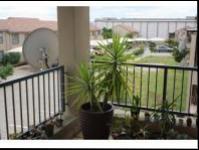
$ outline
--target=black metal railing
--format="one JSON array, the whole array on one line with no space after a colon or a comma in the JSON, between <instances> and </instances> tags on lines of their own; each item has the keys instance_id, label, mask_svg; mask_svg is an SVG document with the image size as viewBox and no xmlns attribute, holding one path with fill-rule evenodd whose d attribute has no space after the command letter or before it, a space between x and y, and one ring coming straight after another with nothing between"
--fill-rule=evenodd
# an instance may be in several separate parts
<instances>
[{"instance_id":1,"label":"black metal railing","mask_svg":"<svg viewBox=\"0 0 199 150\"><path fill-rule=\"evenodd\" d=\"M137 107L142 110L155 112L153 111L159 112L164 111L160 108L164 101L168 101L168 103L173 103L172 107L168 111L173 114L181 116L188 116L197 117L197 104L192 101L197 101L197 98L194 99L193 93L192 90L193 85L197 84L198 76L197 72L198 68L196 67L191 67L173 66L153 64L145 64L127 63L123 63L119 65L121 65L123 71L125 81L130 88L130 93L128 97L126 93L118 100L112 100L112 103L116 106L127 108L133 108L132 103L132 99L134 95L139 96L140 100L140 106ZM111 63L109 62L94 62L97 63Z\"/></svg>"},{"instance_id":2,"label":"black metal railing","mask_svg":"<svg viewBox=\"0 0 199 150\"><path fill-rule=\"evenodd\" d=\"M53 68L19 78L1 83L0 86L0 129L1 139L9 139L9 135L21 133L22 134L28 131L31 127L35 127L47 121L56 116L61 115L64 111L65 106L64 97L64 66L59 66Z\"/></svg>"}]
</instances>

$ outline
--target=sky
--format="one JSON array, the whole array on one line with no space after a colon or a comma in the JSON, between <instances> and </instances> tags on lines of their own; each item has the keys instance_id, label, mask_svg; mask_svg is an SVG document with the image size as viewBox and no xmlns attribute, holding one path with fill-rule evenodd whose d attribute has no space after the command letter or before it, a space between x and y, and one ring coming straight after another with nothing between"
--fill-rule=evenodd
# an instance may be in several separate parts
<instances>
[{"instance_id":1,"label":"sky","mask_svg":"<svg viewBox=\"0 0 199 150\"><path fill-rule=\"evenodd\" d=\"M140 6L91 6L90 9L90 21L94 21L97 18L109 17L124 18L184 18L187 16L196 16L197 14L197 7L196 3L189 3L189 5L180 5L181 2L179 2L179 5L167 5L165 6L161 5L161 6L153 4L148 6L147 5L143 6L139 5ZM28 5L18 5L17 7L14 5L7 4L1 5L1 1L0 4L0 19L5 19L8 17L28 17L39 18L45 20L57 20L57 15L56 6L32 5L34 6Z\"/></svg>"}]
</instances>

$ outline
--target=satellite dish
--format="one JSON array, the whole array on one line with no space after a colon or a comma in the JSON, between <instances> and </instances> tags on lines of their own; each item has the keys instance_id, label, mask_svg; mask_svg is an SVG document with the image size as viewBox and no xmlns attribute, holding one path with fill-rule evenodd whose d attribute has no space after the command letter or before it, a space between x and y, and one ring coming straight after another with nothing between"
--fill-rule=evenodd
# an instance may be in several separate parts
<instances>
[{"instance_id":1,"label":"satellite dish","mask_svg":"<svg viewBox=\"0 0 199 150\"><path fill-rule=\"evenodd\" d=\"M26 38L23 44L23 51L24 59L31 65L35 68L43 70L44 69L59 65L58 64L58 45L57 36L55 32L54 31L47 28L40 28L31 32Z\"/></svg>"}]
</instances>

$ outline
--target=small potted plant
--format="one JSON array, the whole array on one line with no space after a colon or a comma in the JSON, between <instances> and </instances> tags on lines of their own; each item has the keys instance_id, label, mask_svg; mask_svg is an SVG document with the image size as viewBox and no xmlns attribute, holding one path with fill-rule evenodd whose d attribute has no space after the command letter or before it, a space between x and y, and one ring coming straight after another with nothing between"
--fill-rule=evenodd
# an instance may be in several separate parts
<instances>
[{"instance_id":1,"label":"small potted plant","mask_svg":"<svg viewBox=\"0 0 199 150\"><path fill-rule=\"evenodd\" d=\"M145 112L145 122L150 122L150 113L149 112Z\"/></svg>"},{"instance_id":2,"label":"small potted plant","mask_svg":"<svg viewBox=\"0 0 199 150\"><path fill-rule=\"evenodd\" d=\"M157 113L156 112L153 116L153 119L155 123L158 123L160 120L160 115Z\"/></svg>"},{"instance_id":3,"label":"small potted plant","mask_svg":"<svg viewBox=\"0 0 199 150\"><path fill-rule=\"evenodd\" d=\"M186 121L187 125L187 127L191 127L192 123L192 120L189 116Z\"/></svg>"},{"instance_id":4,"label":"small potted plant","mask_svg":"<svg viewBox=\"0 0 199 150\"><path fill-rule=\"evenodd\" d=\"M56 127L58 127L58 128L63 126L63 119L56 117L55 121L54 122Z\"/></svg>"},{"instance_id":5,"label":"small potted plant","mask_svg":"<svg viewBox=\"0 0 199 150\"><path fill-rule=\"evenodd\" d=\"M184 123L183 119L180 118L179 121L179 126L183 127L181 126L183 126L183 121Z\"/></svg>"},{"instance_id":6,"label":"small potted plant","mask_svg":"<svg viewBox=\"0 0 199 150\"><path fill-rule=\"evenodd\" d=\"M54 133L54 125L55 125L53 121L51 120L44 126L46 127L45 130L46 134L48 137L52 137Z\"/></svg>"},{"instance_id":7,"label":"small potted plant","mask_svg":"<svg viewBox=\"0 0 199 150\"><path fill-rule=\"evenodd\" d=\"M140 108L139 109L140 103L140 97L138 96L133 95L132 104L131 113L131 117L136 120L140 119L139 118Z\"/></svg>"}]
</instances>

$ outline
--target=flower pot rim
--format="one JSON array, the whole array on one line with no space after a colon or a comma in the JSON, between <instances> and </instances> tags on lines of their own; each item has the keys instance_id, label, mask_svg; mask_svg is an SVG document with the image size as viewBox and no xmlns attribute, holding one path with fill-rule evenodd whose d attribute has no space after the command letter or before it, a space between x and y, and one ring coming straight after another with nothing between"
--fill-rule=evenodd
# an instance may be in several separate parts
<instances>
[{"instance_id":1,"label":"flower pot rim","mask_svg":"<svg viewBox=\"0 0 199 150\"><path fill-rule=\"evenodd\" d=\"M111 107L107 110L102 112L97 111L99 112L95 112L85 109L86 108L82 108L87 105L91 105L90 104L89 102L82 104L80 110L80 112L91 114L100 114L98 115L109 113L113 111L113 105L108 103L105 104L109 107ZM100 104L102 104L101 101Z\"/></svg>"}]
</instances>

